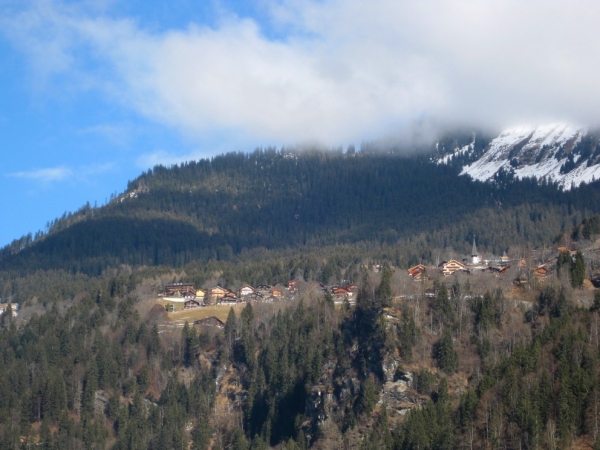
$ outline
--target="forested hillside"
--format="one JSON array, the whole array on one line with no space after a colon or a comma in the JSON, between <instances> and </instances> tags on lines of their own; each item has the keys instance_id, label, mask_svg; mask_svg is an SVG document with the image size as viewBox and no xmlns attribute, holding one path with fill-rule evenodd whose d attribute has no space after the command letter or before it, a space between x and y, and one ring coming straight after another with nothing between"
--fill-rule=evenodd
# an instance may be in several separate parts
<instances>
[{"instance_id":1,"label":"forested hillside","mask_svg":"<svg viewBox=\"0 0 600 450\"><path fill-rule=\"evenodd\" d=\"M600 296L589 280L598 270L599 216L588 213L600 208L599 185L589 185L567 192L530 180L485 185L458 176L455 168L431 164L425 156L358 152L266 152L232 154L170 168L157 167L131 182L127 191L99 209L87 206L52 223L47 233L22 238L1 251L0 299L11 304L0 317L0 450L28 448L59 449L141 449L174 448L211 449L361 449L546 448L599 448L600 414ZM166 284L184 282L205 287L286 283L294 279L307 289L279 303L249 303L230 311L223 330L189 323L180 328L156 298ZM469 254L475 234L478 248L491 255L510 252L514 265L502 274L478 269L444 278L431 262ZM357 301L336 304L320 285L357 284ZM545 280L537 280L530 269L556 256L556 269ZM421 262L429 264L427 277L417 283L402 269ZM566 244L591 251L572 254ZM11 308L21 306L15 318Z\"/></svg>"},{"instance_id":2,"label":"forested hillside","mask_svg":"<svg viewBox=\"0 0 600 450\"><path fill-rule=\"evenodd\" d=\"M228 260L252 249L316 248L322 246L358 243L397 245L405 250L424 246L440 249L450 248L466 253L475 234L484 251L500 254L512 245L538 245L549 241L600 207L598 182L566 193L532 180L483 184L458 176L456 168L430 164L426 155L376 152L294 152L266 150L247 154L229 154L167 168L156 167L130 182L127 191L101 208L85 207L52 223L48 233L21 238L1 251L0 269L27 270L55 268L98 275L106 268L120 264L181 266L195 260Z\"/></svg>"},{"instance_id":3,"label":"forested hillside","mask_svg":"<svg viewBox=\"0 0 600 450\"><path fill-rule=\"evenodd\" d=\"M589 294L557 279L545 285L532 284L526 301L514 302L510 282L487 289L478 275L441 277L432 273L434 296L398 294L422 289L405 285L401 275L385 265L381 274L361 271L356 305L335 307L331 295L305 296L281 305L248 304L236 314L231 308L223 331L189 324L173 330L163 307L147 303L148 289L174 275L166 270L138 271L123 270L99 279L63 279L61 292L49 289L45 299L31 299L16 319L6 312L0 319L0 448L80 449L84 448L141 449L166 448L221 449L333 449L573 448L597 446L600 426L599 292L591 302Z\"/></svg>"}]
</instances>

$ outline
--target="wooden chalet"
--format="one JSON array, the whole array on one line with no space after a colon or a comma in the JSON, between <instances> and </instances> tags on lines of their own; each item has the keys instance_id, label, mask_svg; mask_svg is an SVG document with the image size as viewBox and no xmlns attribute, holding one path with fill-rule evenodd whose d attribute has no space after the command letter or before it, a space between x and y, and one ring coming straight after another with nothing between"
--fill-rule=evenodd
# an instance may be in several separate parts
<instances>
[{"instance_id":1,"label":"wooden chalet","mask_svg":"<svg viewBox=\"0 0 600 450\"><path fill-rule=\"evenodd\" d=\"M229 295L226 295L220 299L220 304L236 304L242 302L242 300L238 297L234 295L233 296Z\"/></svg>"},{"instance_id":2,"label":"wooden chalet","mask_svg":"<svg viewBox=\"0 0 600 450\"><path fill-rule=\"evenodd\" d=\"M550 273L549 269L543 266L541 266L533 270L534 275L540 280L543 280L548 277Z\"/></svg>"},{"instance_id":3,"label":"wooden chalet","mask_svg":"<svg viewBox=\"0 0 600 450\"><path fill-rule=\"evenodd\" d=\"M347 289L341 287L337 287L337 288L332 289L332 294L335 299L343 299L341 300L348 298L350 293Z\"/></svg>"},{"instance_id":4,"label":"wooden chalet","mask_svg":"<svg viewBox=\"0 0 600 450\"><path fill-rule=\"evenodd\" d=\"M206 289L201 288L197 288L199 289L196 289L196 297L202 297L200 298L206 297L206 293L207 293Z\"/></svg>"},{"instance_id":5,"label":"wooden chalet","mask_svg":"<svg viewBox=\"0 0 600 450\"><path fill-rule=\"evenodd\" d=\"M265 295L256 292L255 293L243 296L244 297L239 297L240 301L245 303L250 302L259 302L263 300L264 296Z\"/></svg>"},{"instance_id":6,"label":"wooden chalet","mask_svg":"<svg viewBox=\"0 0 600 450\"><path fill-rule=\"evenodd\" d=\"M277 298L280 299L284 297L284 295L282 291L278 289L273 289L271 293L272 296Z\"/></svg>"},{"instance_id":7,"label":"wooden chalet","mask_svg":"<svg viewBox=\"0 0 600 450\"><path fill-rule=\"evenodd\" d=\"M426 279L426 266L422 264L418 264L418 265L412 267L408 269L408 275L414 280L422 280Z\"/></svg>"},{"instance_id":8,"label":"wooden chalet","mask_svg":"<svg viewBox=\"0 0 600 450\"><path fill-rule=\"evenodd\" d=\"M288 290L291 292L296 290L296 284L297 284L296 280L290 280L287 285Z\"/></svg>"},{"instance_id":9,"label":"wooden chalet","mask_svg":"<svg viewBox=\"0 0 600 450\"><path fill-rule=\"evenodd\" d=\"M227 293L232 292L227 289L218 286L215 287L210 289L209 292L209 296L213 301L217 301L224 297Z\"/></svg>"},{"instance_id":10,"label":"wooden chalet","mask_svg":"<svg viewBox=\"0 0 600 450\"><path fill-rule=\"evenodd\" d=\"M247 284L246 284L239 289L238 294L239 292L239 297L247 297L256 294L256 290L251 286Z\"/></svg>"},{"instance_id":11,"label":"wooden chalet","mask_svg":"<svg viewBox=\"0 0 600 450\"><path fill-rule=\"evenodd\" d=\"M188 299L190 300L186 300L184 304L184 309L192 309L200 307L201 305L199 301L192 299Z\"/></svg>"},{"instance_id":12,"label":"wooden chalet","mask_svg":"<svg viewBox=\"0 0 600 450\"><path fill-rule=\"evenodd\" d=\"M443 262L438 266L441 270L442 274L446 276L450 275L458 271L466 271L466 265L456 260L452 259L452 260Z\"/></svg>"},{"instance_id":13,"label":"wooden chalet","mask_svg":"<svg viewBox=\"0 0 600 450\"><path fill-rule=\"evenodd\" d=\"M354 297L357 293L358 292L358 288L355 284L351 284L346 286L345 287L345 288L348 292L348 297L350 298Z\"/></svg>"},{"instance_id":14,"label":"wooden chalet","mask_svg":"<svg viewBox=\"0 0 600 450\"><path fill-rule=\"evenodd\" d=\"M219 328L221 329L225 327L225 325L223 321L218 318L214 316L212 316L202 319L201 319L194 321L194 325L201 326L209 326Z\"/></svg>"},{"instance_id":15,"label":"wooden chalet","mask_svg":"<svg viewBox=\"0 0 600 450\"><path fill-rule=\"evenodd\" d=\"M176 283L165 286L164 292L166 296L170 297L171 296L176 296L178 295L182 297L196 297L196 290L193 284L189 283Z\"/></svg>"}]
</instances>

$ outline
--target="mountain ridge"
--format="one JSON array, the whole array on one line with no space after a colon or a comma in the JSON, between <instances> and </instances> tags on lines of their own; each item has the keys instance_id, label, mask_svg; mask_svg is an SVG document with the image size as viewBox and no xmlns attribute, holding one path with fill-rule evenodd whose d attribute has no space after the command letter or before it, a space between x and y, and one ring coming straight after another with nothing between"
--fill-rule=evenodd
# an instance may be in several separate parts
<instances>
[{"instance_id":1,"label":"mountain ridge","mask_svg":"<svg viewBox=\"0 0 600 450\"><path fill-rule=\"evenodd\" d=\"M470 249L474 233L481 248L500 253L512 245L539 244L546 242L595 211L600 203L600 186L595 183L570 192L557 190L555 185L540 185L532 179L516 180L501 186L478 182L462 176L454 165L432 164L426 156L369 152L318 152L294 153L268 150L247 154L229 154L166 168L160 166L144 173L129 183L127 190L102 207L87 207L54 223L49 233L36 239L19 240L0 251L0 269L30 270L53 268L97 274L106 268L121 264L181 266L196 260L228 260L255 248L277 251L289 248L317 248L325 246L355 244L360 242L406 249L412 256L406 260L428 260L427 249L440 248ZM482 151L488 144L476 136L475 150ZM510 232L500 229L512 223ZM473 137L461 136L462 141Z\"/></svg>"}]
</instances>

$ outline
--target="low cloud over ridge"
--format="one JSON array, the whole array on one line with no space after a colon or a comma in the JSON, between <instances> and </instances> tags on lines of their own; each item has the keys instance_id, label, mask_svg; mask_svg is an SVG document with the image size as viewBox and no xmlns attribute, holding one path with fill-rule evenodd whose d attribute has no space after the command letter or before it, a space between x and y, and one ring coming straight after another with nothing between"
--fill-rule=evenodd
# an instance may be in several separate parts
<instances>
[{"instance_id":1,"label":"low cloud over ridge","mask_svg":"<svg viewBox=\"0 0 600 450\"><path fill-rule=\"evenodd\" d=\"M218 135L236 142L289 144L310 139L333 145L393 135L416 121L469 124L499 128L521 122L566 121L585 124L599 124L600 74L600 31L596 23L600 13L600 3L593 1L492 1L442 0L425 2L382 0L364 2L356 0L294 1L267 2L271 21L267 23L225 14L217 27L195 24L167 31L150 31L131 19L110 17L56 2L31 2L27 9L2 13L5 31L29 56L36 75L55 87L59 82L83 89L99 89L117 103L201 141ZM277 38L270 38L266 28L277 31Z\"/></svg>"}]
</instances>

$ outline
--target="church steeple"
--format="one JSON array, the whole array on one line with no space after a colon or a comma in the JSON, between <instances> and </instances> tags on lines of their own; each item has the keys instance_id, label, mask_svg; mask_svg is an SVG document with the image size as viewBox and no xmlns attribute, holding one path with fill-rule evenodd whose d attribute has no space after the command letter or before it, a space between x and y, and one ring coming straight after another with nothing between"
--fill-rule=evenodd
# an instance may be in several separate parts
<instances>
[{"instance_id":1,"label":"church steeple","mask_svg":"<svg viewBox=\"0 0 600 450\"><path fill-rule=\"evenodd\" d=\"M479 264L481 261L481 259L477 251L475 236L473 240L472 255L472 264Z\"/></svg>"}]
</instances>

